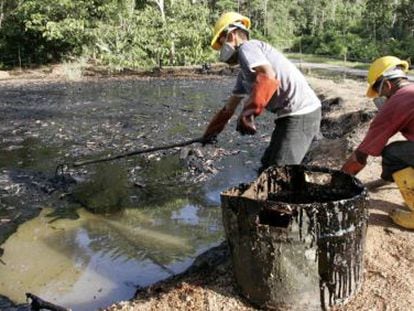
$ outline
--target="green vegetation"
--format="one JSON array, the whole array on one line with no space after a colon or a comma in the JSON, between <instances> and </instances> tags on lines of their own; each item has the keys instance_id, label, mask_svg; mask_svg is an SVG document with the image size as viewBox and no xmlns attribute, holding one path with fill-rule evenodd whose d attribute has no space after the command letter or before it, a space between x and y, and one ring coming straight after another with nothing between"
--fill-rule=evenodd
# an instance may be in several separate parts
<instances>
[{"instance_id":1,"label":"green vegetation","mask_svg":"<svg viewBox=\"0 0 414 311\"><path fill-rule=\"evenodd\" d=\"M209 46L212 28L219 15L224 11L235 10L252 18L253 37L263 39L284 50L333 57L346 62L351 61L369 62L381 55L390 54L409 59L414 54L414 6L410 0L330 0L280 0L276 1L260 0L61 0L0 0L0 67L5 68L27 66L85 59L94 64L108 66L113 69L132 68L149 68L162 65L188 65L216 61L216 56Z\"/></svg>"}]
</instances>

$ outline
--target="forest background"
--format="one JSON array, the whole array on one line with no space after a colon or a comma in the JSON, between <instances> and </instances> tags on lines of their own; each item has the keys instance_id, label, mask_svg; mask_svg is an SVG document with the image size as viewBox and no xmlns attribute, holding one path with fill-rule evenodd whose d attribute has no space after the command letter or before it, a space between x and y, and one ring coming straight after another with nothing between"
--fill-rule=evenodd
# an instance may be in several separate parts
<instances>
[{"instance_id":1,"label":"forest background","mask_svg":"<svg viewBox=\"0 0 414 311\"><path fill-rule=\"evenodd\" d=\"M250 17L252 21L252 37L267 41L282 51L316 54L347 60L370 62L376 57L389 54L408 59L414 54L414 2L410 0L220 0L8 0L0 0L0 68L26 67L68 61L82 61L107 66L114 69L131 68L150 68L155 66L203 64L216 61L217 56L210 47L213 26L218 17L225 11L233 10Z\"/></svg>"}]
</instances>

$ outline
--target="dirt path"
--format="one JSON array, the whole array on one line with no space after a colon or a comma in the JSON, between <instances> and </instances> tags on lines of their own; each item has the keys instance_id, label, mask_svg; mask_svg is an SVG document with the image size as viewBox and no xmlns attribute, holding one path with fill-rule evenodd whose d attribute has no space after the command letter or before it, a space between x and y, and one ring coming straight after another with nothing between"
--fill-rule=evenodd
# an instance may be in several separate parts
<instances>
[{"instance_id":1,"label":"dirt path","mask_svg":"<svg viewBox=\"0 0 414 311\"><path fill-rule=\"evenodd\" d=\"M394 208L402 206L403 202L396 185L393 183L370 190L370 214L365 255L365 280L361 291L347 305L337 309L347 311L368 310L372 311L399 310L411 310L414 303L413 289L414 285L414 244L413 233L395 226L387 215ZM106 310L249 310L256 310L237 294L231 272L231 265L227 257L226 248L215 251L221 255L219 262L211 262L208 256L202 259L201 268L170 280L156 284L139 292L135 300L120 303L107 308ZM369 120L374 114L374 106L363 96L365 92L365 83L346 80L339 83L309 77L310 82L319 94L323 94L328 98L342 97L343 101L324 108L325 116L322 128L331 139L323 139L318 147L310 152L311 163L328 166L332 168L339 168L349 153L361 140L368 127ZM381 173L380 159L370 158L366 168L358 177L365 183L375 182Z\"/></svg>"}]
</instances>

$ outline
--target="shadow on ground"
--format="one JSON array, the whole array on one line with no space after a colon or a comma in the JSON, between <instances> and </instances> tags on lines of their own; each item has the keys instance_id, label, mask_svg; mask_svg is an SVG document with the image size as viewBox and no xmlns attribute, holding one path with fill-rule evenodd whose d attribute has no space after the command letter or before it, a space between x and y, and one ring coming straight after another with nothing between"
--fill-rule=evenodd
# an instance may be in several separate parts
<instances>
[{"instance_id":1,"label":"shadow on ground","mask_svg":"<svg viewBox=\"0 0 414 311\"><path fill-rule=\"evenodd\" d=\"M372 199L370 201L370 210L369 225L377 226L381 226L385 229L398 229L398 230L410 232L410 230L402 228L394 223L393 222L389 215L393 210L398 209L408 210L406 207L400 204L397 204L382 200Z\"/></svg>"}]
</instances>

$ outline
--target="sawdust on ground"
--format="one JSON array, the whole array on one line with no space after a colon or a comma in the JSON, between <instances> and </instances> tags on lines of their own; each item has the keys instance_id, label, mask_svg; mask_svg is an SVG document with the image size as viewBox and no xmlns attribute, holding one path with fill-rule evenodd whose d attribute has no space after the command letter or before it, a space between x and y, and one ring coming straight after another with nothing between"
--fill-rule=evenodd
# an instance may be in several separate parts
<instances>
[{"instance_id":1,"label":"sawdust on ground","mask_svg":"<svg viewBox=\"0 0 414 311\"><path fill-rule=\"evenodd\" d=\"M399 310L411 310L414 303L413 289L414 285L414 252L413 233L398 227L391 222L388 214L392 209L403 206L403 201L395 184L392 183L370 190L370 214L365 253L365 279L361 290L348 304L337 309L347 311L368 310L372 311ZM141 292L135 299L118 303L111 306L105 310L220 310L256 310L246 300L237 294L231 272L231 265L228 260L209 270L196 273L191 273L180 279L160 283ZM338 118L342 115L362 110L373 110L374 106L365 96L365 83L351 80L346 80L338 82L309 77L309 81L318 94L324 94L328 97L340 97L344 98L344 104L339 109L329 112L329 117ZM356 126L354 130L346 135L328 140L324 139L319 146L312 151L312 163L327 166L334 168L339 168L349 153L362 139L368 127L369 122ZM372 183L379 179L381 167L379 158L369 158L368 166L357 176L365 183ZM402 139L398 136L392 139Z\"/></svg>"}]
</instances>

